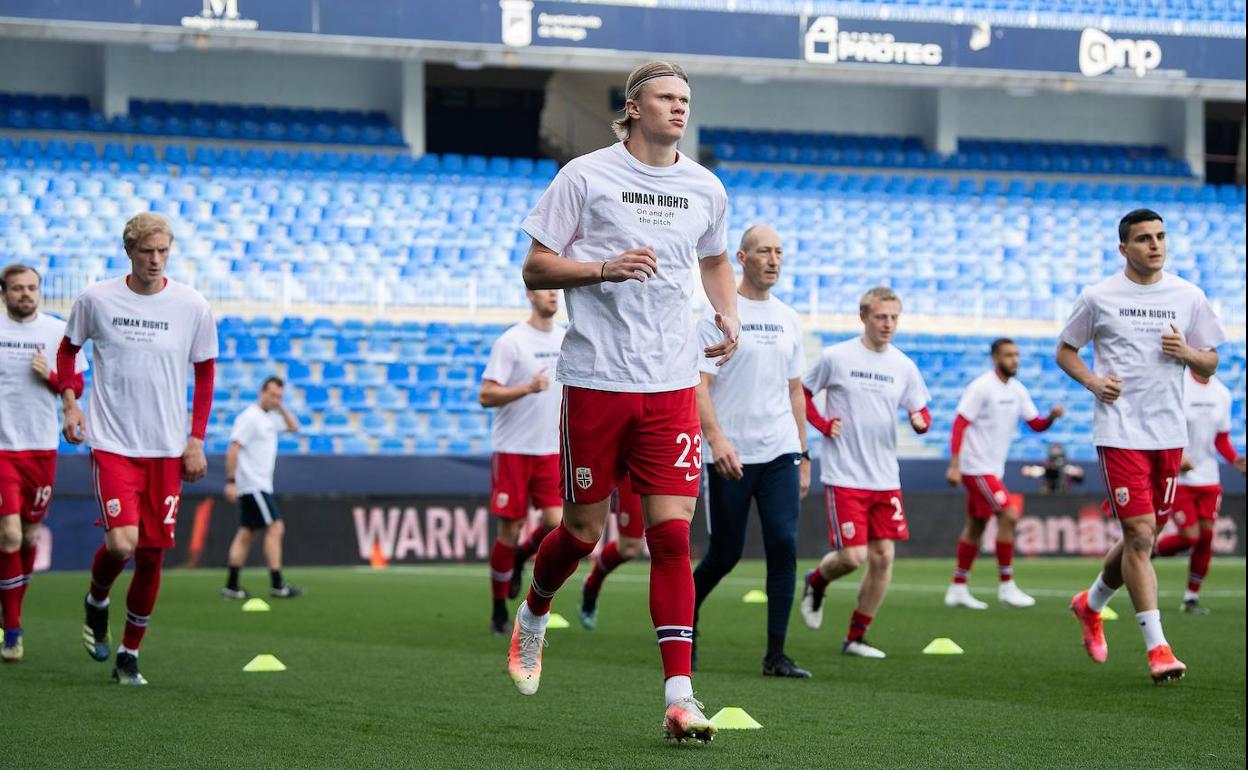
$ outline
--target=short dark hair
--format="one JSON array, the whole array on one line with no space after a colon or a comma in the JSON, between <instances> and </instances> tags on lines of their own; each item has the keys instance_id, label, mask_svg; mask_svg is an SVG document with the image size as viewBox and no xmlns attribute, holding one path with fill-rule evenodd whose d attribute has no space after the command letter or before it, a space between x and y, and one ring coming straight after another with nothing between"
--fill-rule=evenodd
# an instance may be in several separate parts
<instances>
[{"instance_id":1,"label":"short dark hair","mask_svg":"<svg viewBox=\"0 0 1248 770\"><path fill-rule=\"evenodd\" d=\"M266 389L270 384L274 384L280 387L284 387L285 383L282 378L275 376L270 376L263 381L260 390L262 391Z\"/></svg>"},{"instance_id":2,"label":"short dark hair","mask_svg":"<svg viewBox=\"0 0 1248 770\"><path fill-rule=\"evenodd\" d=\"M1005 337L1001 337L994 340L991 344L991 354L995 355L999 352L1000 348L1006 345L1017 345L1013 339Z\"/></svg>"},{"instance_id":3,"label":"short dark hair","mask_svg":"<svg viewBox=\"0 0 1248 770\"><path fill-rule=\"evenodd\" d=\"M1162 216L1153 210L1145 208L1139 208L1129 212L1120 220L1118 228L1120 243L1126 244L1131 226L1141 223L1151 221L1155 221L1164 222Z\"/></svg>"},{"instance_id":4,"label":"short dark hair","mask_svg":"<svg viewBox=\"0 0 1248 770\"><path fill-rule=\"evenodd\" d=\"M18 263L6 265L0 273L0 291L7 290L8 283L13 276L26 272L30 272L35 274L37 279L40 284L42 279L38 270L34 267L26 264Z\"/></svg>"}]
</instances>

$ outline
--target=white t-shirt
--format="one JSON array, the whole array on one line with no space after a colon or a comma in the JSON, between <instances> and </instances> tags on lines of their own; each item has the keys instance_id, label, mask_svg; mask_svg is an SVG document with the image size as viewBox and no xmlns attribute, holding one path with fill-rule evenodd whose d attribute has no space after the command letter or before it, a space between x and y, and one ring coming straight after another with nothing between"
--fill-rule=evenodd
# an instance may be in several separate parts
<instances>
[{"instance_id":1,"label":"white t-shirt","mask_svg":"<svg viewBox=\"0 0 1248 770\"><path fill-rule=\"evenodd\" d=\"M721 368L704 356L699 357L699 370L713 376L709 389L717 420L723 432L736 448L743 464L767 463L784 454L801 452L801 447L789 392L789 380L801 378L806 368L798 313L774 297L764 301L751 300L737 295L737 305L741 326L739 347L733 358ZM699 343L704 347L717 344L723 337L714 320L714 312L710 311L698 324ZM709 444L703 443L704 462L710 462Z\"/></svg>"},{"instance_id":2,"label":"white t-shirt","mask_svg":"<svg viewBox=\"0 0 1248 770\"><path fill-rule=\"evenodd\" d=\"M829 419L839 418L841 422L840 436L822 441L821 482L826 485L877 491L889 491L901 489L896 450L899 407L909 413L923 409L930 400L929 392L915 363L892 344L881 353L867 348L859 337L827 347L803 379L803 384L814 394L827 390L823 415Z\"/></svg>"},{"instance_id":3,"label":"white t-shirt","mask_svg":"<svg viewBox=\"0 0 1248 770\"><path fill-rule=\"evenodd\" d=\"M267 412L254 402L238 415L233 424L230 435L230 441L241 446L238 457L235 478L238 494L243 495L258 492L272 493L279 434L285 430L285 421L279 411Z\"/></svg>"},{"instance_id":4,"label":"white t-shirt","mask_svg":"<svg viewBox=\"0 0 1248 770\"><path fill-rule=\"evenodd\" d=\"M1003 477L1010 444L1016 434L1018 420L1029 421L1040 415L1026 387L1014 377L1003 383L995 371L989 371L976 378L965 390L955 410L970 422L964 433L959 459L959 468L964 475L993 475L999 479Z\"/></svg>"},{"instance_id":5,"label":"white t-shirt","mask_svg":"<svg viewBox=\"0 0 1248 770\"><path fill-rule=\"evenodd\" d=\"M682 154L671 167L658 168L642 164L619 143L572 160L561 170L521 227L535 240L564 258L583 263L600 263L633 248L653 247L659 272L644 282L602 283L564 290L571 321L557 367L557 379L566 385L615 392L666 392L696 386L698 350L692 316L693 270L699 259L727 252L727 195L719 178Z\"/></svg>"},{"instance_id":6,"label":"white t-shirt","mask_svg":"<svg viewBox=\"0 0 1248 770\"><path fill-rule=\"evenodd\" d=\"M98 282L82 293L74 303L65 333L73 344L81 346L89 339L94 340L94 377L86 410L87 442L93 448L134 458L182 456L189 431L188 396L188 364L214 359L218 354L217 330L207 300L195 290L170 278L160 293L142 296L129 289L124 276Z\"/></svg>"},{"instance_id":7,"label":"white t-shirt","mask_svg":"<svg viewBox=\"0 0 1248 770\"><path fill-rule=\"evenodd\" d=\"M1181 474L1178 484L1188 486L1211 486L1220 484L1219 456L1213 444L1217 434L1231 432L1231 395L1229 389L1215 377L1206 384L1201 383L1188 373L1184 378L1183 403L1188 433L1188 443L1183 455L1196 467L1189 472Z\"/></svg>"},{"instance_id":8,"label":"white t-shirt","mask_svg":"<svg viewBox=\"0 0 1248 770\"><path fill-rule=\"evenodd\" d=\"M56 372L56 352L64 335L65 321L38 311L28 322L15 322L6 314L0 315L0 451L44 451L57 449L59 442L60 420L58 397L32 369L32 359L36 353L42 353L51 371ZM80 351L76 363L76 370L80 372L87 370L86 355Z\"/></svg>"},{"instance_id":9,"label":"white t-shirt","mask_svg":"<svg viewBox=\"0 0 1248 770\"><path fill-rule=\"evenodd\" d=\"M1117 375L1122 381L1122 394L1112 405L1095 400L1093 442L1095 446L1145 450L1180 448L1187 446L1187 432L1182 403L1184 364L1163 354L1161 337L1175 325L1182 332L1188 345L1197 349L1213 349L1226 339L1218 317L1201 289L1183 279L1167 273L1156 284L1137 285L1121 272L1083 289L1059 338L1076 349L1092 341L1094 346L1094 372L1099 376Z\"/></svg>"},{"instance_id":10,"label":"white t-shirt","mask_svg":"<svg viewBox=\"0 0 1248 770\"><path fill-rule=\"evenodd\" d=\"M526 395L494 410L493 431L493 451L497 453L532 455L551 455L559 452L559 425L562 390L553 383L554 372L566 331L556 324L549 332L540 331L526 321L507 329L494 344L483 377L506 387L526 385L540 372L544 371L553 382L545 391Z\"/></svg>"}]
</instances>

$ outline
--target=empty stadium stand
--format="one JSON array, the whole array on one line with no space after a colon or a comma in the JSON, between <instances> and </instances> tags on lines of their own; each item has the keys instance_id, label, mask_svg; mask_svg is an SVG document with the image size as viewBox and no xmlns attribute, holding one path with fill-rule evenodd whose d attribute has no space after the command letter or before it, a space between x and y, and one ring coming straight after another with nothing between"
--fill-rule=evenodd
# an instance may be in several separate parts
<instances>
[{"instance_id":1,"label":"empty stadium stand","mask_svg":"<svg viewBox=\"0 0 1248 770\"><path fill-rule=\"evenodd\" d=\"M0 129L34 129L112 134L129 134L207 139L400 147L404 145L402 135L383 112L276 107L131 99L127 114L109 118L91 109L85 96L63 96L0 92Z\"/></svg>"},{"instance_id":2,"label":"empty stadium stand","mask_svg":"<svg viewBox=\"0 0 1248 770\"><path fill-rule=\"evenodd\" d=\"M413 158L371 153L300 153L172 144L163 147L0 138L0 247L8 259L30 262L44 272L46 301L67 303L88 283L129 269L116 232L128 214L150 207L175 219L178 241L169 273L202 289L219 307L222 354L209 450L225 449L230 422L270 373L288 378L293 406L305 421L305 432L282 439L281 451L304 453L480 454L489 451L489 417L475 399L489 347L504 327L494 323L386 319L390 308L521 309L526 301L517 274L529 241L517 228L557 169L552 161L448 155ZM1117 221L1125 209L1148 203L1169 216L1171 269L1205 287L1227 323L1242 327L1245 318L1244 189L1158 182L1116 183L1045 179L815 172L780 168L720 168L731 198L733 234L756 222L770 222L787 236L786 269L775 293L809 317L823 345L849 335L821 328L819 318L852 316L863 289L885 283L901 292L907 313L963 332L934 334L932 327L904 326L898 344L919 362L934 396L935 428L927 436L907 439L908 452L942 454L959 392L970 376L988 367L988 333L995 319L1029 319L1051 325L1063 317L1082 286L1122 266L1115 239ZM1047 435L1023 434L1014 457L1039 457L1050 439L1065 443L1074 458L1089 459L1090 399L1053 367L1051 337L1025 335L1023 378L1042 407L1061 401L1071 414ZM1235 394L1235 442L1244 445L1244 344L1242 336L1224 348L1221 375ZM334 318L286 313L285 308L314 304L335 309ZM233 302L248 316L230 315Z\"/></svg>"},{"instance_id":3,"label":"empty stadium stand","mask_svg":"<svg viewBox=\"0 0 1248 770\"><path fill-rule=\"evenodd\" d=\"M1191 178L1192 172L1187 162L1168 158L1166 148L1160 146L1030 142L975 139L961 139L956 153L947 156L926 150L919 137L803 133L710 128L701 130L700 138L718 161L800 165L1034 173L1057 173Z\"/></svg>"}]
</instances>

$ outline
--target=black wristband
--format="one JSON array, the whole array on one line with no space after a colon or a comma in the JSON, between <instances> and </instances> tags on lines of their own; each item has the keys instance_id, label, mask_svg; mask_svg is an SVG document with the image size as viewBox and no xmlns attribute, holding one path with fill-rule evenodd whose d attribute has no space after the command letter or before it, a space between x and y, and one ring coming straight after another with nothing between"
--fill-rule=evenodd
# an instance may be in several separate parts
<instances>
[{"instance_id":1,"label":"black wristband","mask_svg":"<svg viewBox=\"0 0 1248 770\"><path fill-rule=\"evenodd\" d=\"M804 450L800 452L800 458L809 461L812 459L808 450Z\"/></svg>"},{"instance_id":2,"label":"black wristband","mask_svg":"<svg viewBox=\"0 0 1248 770\"><path fill-rule=\"evenodd\" d=\"M605 275L605 268L607 264L607 260L603 260L600 272L600 282L606 282Z\"/></svg>"},{"instance_id":3,"label":"black wristband","mask_svg":"<svg viewBox=\"0 0 1248 770\"><path fill-rule=\"evenodd\" d=\"M236 483L236 481L234 477L226 477L225 479L225 483L227 484L231 484Z\"/></svg>"}]
</instances>

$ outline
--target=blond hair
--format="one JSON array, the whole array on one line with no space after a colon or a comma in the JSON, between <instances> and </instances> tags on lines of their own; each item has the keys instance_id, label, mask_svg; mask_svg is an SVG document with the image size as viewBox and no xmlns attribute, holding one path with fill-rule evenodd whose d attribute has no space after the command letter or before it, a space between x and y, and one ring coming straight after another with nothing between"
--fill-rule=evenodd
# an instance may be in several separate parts
<instances>
[{"instance_id":1,"label":"blond hair","mask_svg":"<svg viewBox=\"0 0 1248 770\"><path fill-rule=\"evenodd\" d=\"M26 272L34 273L40 284L42 279L38 270L32 266L20 263L15 263L5 266L0 272L0 291L7 291L9 281L16 275Z\"/></svg>"},{"instance_id":2,"label":"blond hair","mask_svg":"<svg viewBox=\"0 0 1248 770\"><path fill-rule=\"evenodd\" d=\"M630 137L632 120L627 113L627 101L636 101L641 94L645 84L652 80L662 77L677 77L688 83L688 78L684 70L678 65L669 62L659 61L651 61L638 66L630 73L625 86L625 104L622 115L612 121L611 126L613 132L620 141L625 141Z\"/></svg>"},{"instance_id":3,"label":"blond hair","mask_svg":"<svg viewBox=\"0 0 1248 770\"><path fill-rule=\"evenodd\" d=\"M899 297L891 288L885 287L875 287L863 294L860 300L860 314L868 312L873 303L883 301L892 301L897 302L900 306L901 302Z\"/></svg>"},{"instance_id":4,"label":"blond hair","mask_svg":"<svg viewBox=\"0 0 1248 770\"><path fill-rule=\"evenodd\" d=\"M141 212L128 219L123 231L123 247L128 251L134 248L140 241L154 234L163 233L167 234L172 243L174 236L172 228L168 220L162 215L151 212Z\"/></svg>"}]
</instances>

